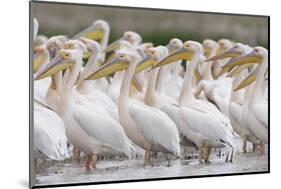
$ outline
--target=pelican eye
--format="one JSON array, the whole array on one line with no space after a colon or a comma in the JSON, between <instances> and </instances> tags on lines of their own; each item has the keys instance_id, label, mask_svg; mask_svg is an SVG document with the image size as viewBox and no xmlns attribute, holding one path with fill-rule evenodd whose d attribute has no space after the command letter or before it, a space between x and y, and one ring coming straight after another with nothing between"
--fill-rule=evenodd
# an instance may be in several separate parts
<instances>
[{"instance_id":1,"label":"pelican eye","mask_svg":"<svg viewBox=\"0 0 281 189\"><path fill-rule=\"evenodd\" d=\"M66 58L69 58L71 56L67 53L66 52L63 56Z\"/></svg>"},{"instance_id":2,"label":"pelican eye","mask_svg":"<svg viewBox=\"0 0 281 189\"><path fill-rule=\"evenodd\" d=\"M70 44L66 46L69 48L73 48L73 46L74 45Z\"/></svg>"}]
</instances>

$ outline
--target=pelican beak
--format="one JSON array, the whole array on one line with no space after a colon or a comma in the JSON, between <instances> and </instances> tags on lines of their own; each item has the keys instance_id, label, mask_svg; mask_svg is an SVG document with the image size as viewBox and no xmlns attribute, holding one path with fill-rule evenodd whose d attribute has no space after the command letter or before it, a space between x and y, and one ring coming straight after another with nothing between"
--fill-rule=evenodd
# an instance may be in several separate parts
<instances>
[{"instance_id":1,"label":"pelican beak","mask_svg":"<svg viewBox=\"0 0 281 189\"><path fill-rule=\"evenodd\" d=\"M257 69L254 71L243 80L238 86L239 87L237 87L233 90L234 92L246 87L251 84L256 80L256 77Z\"/></svg>"},{"instance_id":2,"label":"pelican beak","mask_svg":"<svg viewBox=\"0 0 281 189\"><path fill-rule=\"evenodd\" d=\"M197 68L194 70L194 74L197 80L197 81L201 81L203 79L202 75Z\"/></svg>"},{"instance_id":3,"label":"pelican beak","mask_svg":"<svg viewBox=\"0 0 281 189\"><path fill-rule=\"evenodd\" d=\"M209 48L204 48L204 53L205 57L209 57L211 53L211 49Z\"/></svg>"},{"instance_id":4,"label":"pelican beak","mask_svg":"<svg viewBox=\"0 0 281 189\"><path fill-rule=\"evenodd\" d=\"M72 63L65 61L64 60L61 56L58 56L53 59L53 60L38 71L35 75L34 80L37 80L45 78L52 75L73 65Z\"/></svg>"},{"instance_id":5,"label":"pelican beak","mask_svg":"<svg viewBox=\"0 0 281 189\"><path fill-rule=\"evenodd\" d=\"M188 61L192 59L193 54L185 48L181 48L162 60L162 61L159 62L155 65L152 67L154 68L166 65L167 64L169 64L179 60L188 60Z\"/></svg>"},{"instance_id":6,"label":"pelican beak","mask_svg":"<svg viewBox=\"0 0 281 189\"><path fill-rule=\"evenodd\" d=\"M140 62L137 66L135 70L135 74L140 72L146 69L151 66L155 65L157 63L154 59L147 55L140 61Z\"/></svg>"},{"instance_id":7,"label":"pelican beak","mask_svg":"<svg viewBox=\"0 0 281 189\"><path fill-rule=\"evenodd\" d=\"M100 41L102 40L104 36L104 32L100 30L95 30L97 31L93 31L85 34L84 37L91 39L91 40Z\"/></svg>"},{"instance_id":8,"label":"pelican beak","mask_svg":"<svg viewBox=\"0 0 281 189\"><path fill-rule=\"evenodd\" d=\"M142 92L143 92L143 89L141 84L139 80L136 76L133 76L131 83L135 88L137 91Z\"/></svg>"},{"instance_id":9,"label":"pelican beak","mask_svg":"<svg viewBox=\"0 0 281 189\"><path fill-rule=\"evenodd\" d=\"M231 71L227 76L228 77L234 77L234 76L239 74L245 69L254 65L254 63L250 63L248 64L244 64L236 67L232 70Z\"/></svg>"},{"instance_id":10,"label":"pelican beak","mask_svg":"<svg viewBox=\"0 0 281 189\"><path fill-rule=\"evenodd\" d=\"M40 46L39 47L35 47L34 50L35 51L33 57L33 72L37 72L38 70L42 65L43 64L46 57L42 54L43 50Z\"/></svg>"},{"instance_id":11,"label":"pelican beak","mask_svg":"<svg viewBox=\"0 0 281 189\"><path fill-rule=\"evenodd\" d=\"M253 63L261 63L262 61L262 57L257 54L256 53L254 50L253 51L247 54L231 59L227 64L222 67L225 68L229 68L244 64Z\"/></svg>"},{"instance_id":12,"label":"pelican beak","mask_svg":"<svg viewBox=\"0 0 281 189\"><path fill-rule=\"evenodd\" d=\"M49 51L50 57L51 60L56 57L56 49L53 49Z\"/></svg>"},{"instance_id":13,"label":"pelican beak","mask_svg":"<svg viewBox=\"0 0 281 189\"><path fill-rule=\"evenodd\" d=\"M117 40L112 43L106 47L103 51L107 53L111 52L120 48L120 43L119 42L124 38L121 38Z\"/></svg>"},{"instance_id":14,"label":"pelican beak","mask_svg":"<svg viewBox=\"0 0 281 189\"><path fill-rule=\"evenodd\" d=\"M237 57L241 55L241 53L237 52L232 48L230 49L229 50L222 53L216 55L206 60L205 61L205 62L218 60L221 59L229 58L233 58ZM218 52L220 52L219 49Z\"/></svg>"},{"instance_id":15,"label":"pelican beak","mask_svg":"<svg viewBox=\"0 0 281 189\"><path fill-rule=\"evenodd\" d=\"M101 67L88 77L84 80L94 80L99 79L103 77L107 76L119 71L126 69L128 67L128 63L118 58L115 58L110 62Z\"/></svg>"}]
</instances>

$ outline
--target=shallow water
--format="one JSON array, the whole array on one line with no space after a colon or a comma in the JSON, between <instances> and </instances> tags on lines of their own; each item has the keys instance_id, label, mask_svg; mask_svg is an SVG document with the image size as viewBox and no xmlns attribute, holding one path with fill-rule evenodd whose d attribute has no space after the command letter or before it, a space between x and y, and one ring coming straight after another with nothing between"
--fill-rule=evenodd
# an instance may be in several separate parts
<instances>
[{"instance_id":1,"label":"shallow water","mask_svg":"<svg viewBox=\"0 0 281 189\"><path fill-rule=\"evenodd\" d=\"M137 179L160 178L170 177L191 176L234 173L257 172L268 171L268 155L261 157L256 153L240 154L236 155L233 163L226 163L224 156L220 158L213 153L211 157L211 164L204 165L198 163L198 160L172 160L170 168L167 166L168 162L164 160L153 160L153 166L143 167L143 159L131 160L111 160L99 161L97 164L97 170L93 171L89 173L85 173L82 163L78 163L70 162L65 164L61 163L55 164L50 167L43 170L40 174L36 174L36 185L63 184L67 183L88 182L115 181Z\"/></svg>"}]
</instances>

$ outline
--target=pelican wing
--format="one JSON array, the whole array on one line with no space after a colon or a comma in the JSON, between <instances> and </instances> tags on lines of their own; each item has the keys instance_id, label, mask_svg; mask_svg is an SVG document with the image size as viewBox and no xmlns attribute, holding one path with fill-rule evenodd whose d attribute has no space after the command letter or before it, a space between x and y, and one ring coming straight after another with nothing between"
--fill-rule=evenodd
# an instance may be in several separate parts
<instances>
[{"instance_id":1,"label":"pelican wing","mask_svg":"<svg viewBox=\"0 0 281 189\"><path fill-rule=\"evenodd\" d=\"M258 121L262 123L261 124L267 128L268 128L268 104L266 103L256 103L253 107L252 109L254 114L258 120Z\"/></svg>"},{"instance_id":2,"label":"pelican wing","mask_svg":"<svg viewBox=\"0 0 281 189\"><path fill-rule=\"evenodd\" d=\"M177 128L174 122L163 112L159 110L137 102L132 102L134 103L130 103L129 109L129 113L131 117L135 122L138 129L150 143L164 147L168 151L177 155L179 155L180 151L179 140L179 136Z\"/></svg>"},{"instance_id":3,"label":"pelican wing","mask_svg":"<svg viewBox=\"0 0 281 189\"><path fill-rule=\"evenodd\" d=\"M178 105L174 104L166 104L162 106L161 106L160 110L167 114L174 122L176 125L180 133L182 133L183 132L181 119L179 111L180 110Z\"/></svg>"},{"instance_id":4,"label":"pelican wing","mask_svg":"<svg viewBox=\"0 0 281 189\"><path fill-rule=\"evenodd\" d=\"M77 105L77 106L73 115L74 119L78 122L82 129L90 136L94 138L100 142L102 144L113 149L114 150L125 153L129 158L130 156L130 150L129 141L125 134L124 130L123 129L121 125L112 118L110 116L106 116L94 110L91 106L83 105Z\"/></svg>"},{"instance_id":5,"label":"pelican wing","mask_svg":"<svg viewBox=\"0 0 281 189\"><path fill-rule=\"evenodd\" d=\"M206 101L200 100L196 100L180 108L181 115L185 123L190 128L195 132L200 134L205 140L210 141L214 141L227 144L233 146L233 139L234 133L229 121L222 113L218 111L216 107L210 103Z\"/></svg>"},{"instance_id":6,"label":"pelican wing","mask_svg":"<svg viewBox=\"0 0 281 189\"><path fill-rule=\"evenodd\" d=\"M55 160L62 160L69 157L69 154L67 148L67 137L66 137L64 124L61 118L54 112L35 103L34 118L34 149L37 151L41 152L47 156L49 158Z\"/></svg>"}]
</instances>

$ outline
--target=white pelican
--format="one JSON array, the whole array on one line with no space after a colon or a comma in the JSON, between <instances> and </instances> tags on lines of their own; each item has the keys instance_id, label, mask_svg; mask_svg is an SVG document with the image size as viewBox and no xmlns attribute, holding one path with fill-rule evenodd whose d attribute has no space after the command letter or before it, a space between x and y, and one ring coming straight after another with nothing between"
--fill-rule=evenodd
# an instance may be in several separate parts
<instances>
[{"instance_id":1,"label":"white pelican","mask_svg":"<svg viewBox=\"0 0 281 189\"><path fill-rule=\"evenodd\" d=\"M118 112L116 104L110 99L108 95L103 92L96 83L97 81L105 79L106 78L101 78L98 80L93 81L87 80L89 81L85 81L83 80L87 77L97 69L98 69L98 61L101 51L100 46L97 42L83 37L84 38L80 38L81 41L75 40L70 40L64 44L64 49L80 49L85 54L87 51L90 52L90 56L86 65L84 69L80 72L78 84L76 87L77 91L85 96L89 101L100 104L109 113L111 117L118 121Z\"/></svg>"},{"instance_id":2,"label":"white pelican","mask_svg":"<svg viewBox=\"0 0 281 189\"><path fill-rule=\"evenodd\" d=\"M264 153L264 144L268 144L268 101L264 97L264 91L263 86L265 77L268 67L268 52L266 48L260 47L256 47L249 53L241 56L231 60L226 66L229 67L249 63L258 63L260 64L256 72L254 70L253 74L256 74L256 82L253 89L251 93L247 99L248 105L246 113L247 115L247 125L249 129L255 136L255 137L261 141L261 146L260 151L262 156ZM246 77L246 83L244 82L239 86L235 90L245 87L249 83Z\"/></svg>"},{"instance_id":3,"label":"white pelican","mask_svg":"<svg viewBox=\"0 0 281 189\"><path fill-rule=\"evenodd\" d=\"M171 77L165 85L165 89L164 89L167 95L168 95L175 99L178 99L180 92L181 87L182 85L183 79L180 75L181 70L182 72L181 60L180 60L175 63L171 64L172 65L171 72ZM170 54L179 49L183 46L183 42L180 39L174 38L170 40L168 45L167 46L168 49Z\"/></svg>"},{"instance_id":4,"label":"white pelican","mask_svg":"<svg viewBox=\"0 0 281 189\"><path fill-rule=\"evenodd\" d=\"M66 82L62 88L60 93L59 108L58 113L64 121L66 129L66 134L70 143L82 150L87 155L86 157L85 166L87 172L92 168L96 169L96 154L114 154L125 155L130 159L133 148L121 126L113 119L109 116L102 113L89 104L88 101L83 98L76 98L74 86L82 66L83 61L82 60L83 52L80 50L61 50L60 53L64 60L63 62L56 59L47 66L40 73L36 75L35 79L40 79L46 77L64 69L69 68L70 72Z\"/></svg>"},{"instance_id":5,"label":"white pelican","mask_svg":"<svg viewBox=\"0 0 281 189\"><path fill-rule=\"evenodd\" d=\"M222 77L224 78L219 78L215 80L214 79L212 75L212 61L207 61L209 62L205 62L204 78L205 79L200 81L194 92L196 97L197 96L203 91L205 97L210 101L215 104L222 113L226 116L228 116L228 105L230 100L232 84L232 79L230 78ZM210 56L214 56L218 50L218 46L216 42L212 40L208 39L204 40L203 44L204 50L209 52Z\"/></svg>"},{"instance_id":6,"label":"white pelican","mask_svg":"<svg viewBox=\"0 0 281 189\"><path fill-rule=\"evenodd\" d=\"M48 158L54 160L60 161L65 159L69 157L67 146L67 138L65 132L65 127L63 122L61 118L54 112L43 105L34 101L34 122L33 131L34 137L33 139L34 149L37 154L34 156L39 157L41 152Z\"/></svg>"},{"instance_id":7,"label":"white pelican","mask_svg":"<svg viewBox=\"0 0 281 189\"><path fill-rule=\"evenodd\" d=\"M251 87L248 87L245 92L244 95L242 90L236 91L231 93L231 96L228 107L229 114L228 115L231 122L231 124L235 132L241 137L243 141L243 145L242 149L245 154L247 147L247 142L248 140L253 143L253 145L257 144L259 142L249 130L247 126L246 127L248 116L247 118L247 114L243 113L247 108L247 104L246 100L251 92ZM240 43L236 43L232 48L222 53L212 57L208 59L212 61L213 61L224 58L234 58L239 56L248 52L251 48L246 45ZM233 71L237 72L236 74L239 74L234 77L231 90L239 84L244 78L245 80L245 74L247 74L247 70L242 70L242 65L239 70L237 69ZM221 73L224 73L229 70L225 68L223 69L222 69ZM230 73L229 76L231 75Z\"/></svg>"},{"instance_id":8,"label":"white pelican","mask_svg":"<svg viewBox=\"0 0 281 189\"><path fill-rule=\"evenodd\" d=\"M212 68L213 78L217 79L221 78L225 78L225 75L220 74L221 68L221 66L225 65L229 60L230 59L226 59L228 58L216 61L215 60L212 64ZM234 42L228 39L220 39L217 43L219 46L216 54L220 54L232 48L234 44Z\"/></svg>"},{"instance_id":9,"label":"white pelican","mask_svg":"<svg viewBox=\"0 0 281 189\"><path fill-rule=\"evenodd\" d=\"M183 85L180 97L180 115L185 127L182 129L189 129L187 130L193 133L189 133L190 138L187 139L191 140L199 148L200 156L203 155L205 162L209 162L209 157L211 148L220 148L228 146L234 148L233 138L234 134L229 120L213 105L207 101L201 100L196 99L191 89L194 71L201 57L203 52L203 48L201 44L197 42L191 41L186 41L183 45L183 47L175 52L174 53L158 63L155 67L162 66L171 63L175 61L184 59L187 60L192 60L189 64L185 73ZM231 162L233 157L233 148L230 159Z\"/></svg>"},{"instance_id":10,"label":"white pelican","mask_svg":"<svg viewBox=\"0 0 281 189\"><path fill-rule=\"evenodd\" d=\"M160 69L164 70L163 73L169 74L171 74L166 71L170 71L168 66L163 67L154 69L150 71L150 78L149 76L148 81L147 88L145 94L145 98L144 100L147 105L160 109L163 105L168 104L177 104L177 101L171 97L165 94L165 91L161 90L163 87L164 82L160 81L157 87L157 81L159 80L163 80L163 78L159 74ZM143 58L136 70L137 71L139 70L142 65L146 65L150 64L151 66L164 58L168 56L168 50L166 47L162 46L157 46L159 47L153 47L148 49L146 53L147 53L147 56Z\"/></svg>"},{"instance_id":11,"label":"white pelican","mask_svg":"<svg viewBox=\"0 0 281 189\"><path fill-rule=\"evenodd\" d=\"M179 138L178 132L176 126L172 120L164 113L159 110L140 103L135 100L130 99L129 92L130 84L132 79L135 72L135 69L140 59L140 55L134 50L121 50L116 53L116 58L112 60L112 62L97 71L91 76L87 79L96 79L120 70L126 69L123 79L120 94L118 105L119 116L120 122L124 129L128 137L137 145L145 150L144 165L150 164L150 151L159 152L170 153L179 156L180 153Z\"/></svg>"}]
</instances>

